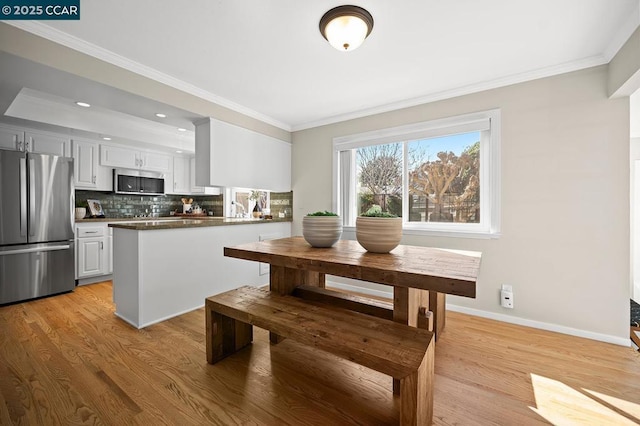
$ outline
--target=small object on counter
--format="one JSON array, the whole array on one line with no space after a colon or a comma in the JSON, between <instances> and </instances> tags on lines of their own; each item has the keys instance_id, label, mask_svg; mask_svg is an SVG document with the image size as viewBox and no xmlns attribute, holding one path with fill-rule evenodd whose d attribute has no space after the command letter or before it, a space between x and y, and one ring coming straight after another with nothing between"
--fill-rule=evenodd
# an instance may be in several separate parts
<instances>
[{"instance_id":1,"label":"small object on counter","mask_svg":"<svg viewBox=\"0 0 640 426\"><path fill-rule=\"evenodd\" d=\"M86 214L86 208L84 207L78 207L80 208L75 208L75 218L79 220L84 218Z\"/></svg>"}]
</instances>

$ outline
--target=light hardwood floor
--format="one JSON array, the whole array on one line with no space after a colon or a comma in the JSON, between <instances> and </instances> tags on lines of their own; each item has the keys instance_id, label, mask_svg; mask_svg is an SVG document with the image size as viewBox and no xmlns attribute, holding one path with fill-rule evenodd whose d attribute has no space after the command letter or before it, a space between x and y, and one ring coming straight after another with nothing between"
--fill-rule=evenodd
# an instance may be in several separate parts
<instances>
[{"instance_id":1,"label":"light hardwood floor","mask_svg":"<svg viewBox=\"0 0 640 426\"><path fill-rule=\"evenodd\" d=\"M115 317L110 283L80 287L70 294L0 308L0 424L51 425L58 424L159 425L220 424L291 425L393 424L398 422L398 401L391 393L391 378L288 340L271 347L267 333L257 328L253 345L213 366L206 363L204 340L204 313L201 309L138 331ZM436 344L436 367L434 425L525 425L540 424L619 425L640 423L640 355L631 349L449 312L445 331Z\"/></svg>"}]
</instances>

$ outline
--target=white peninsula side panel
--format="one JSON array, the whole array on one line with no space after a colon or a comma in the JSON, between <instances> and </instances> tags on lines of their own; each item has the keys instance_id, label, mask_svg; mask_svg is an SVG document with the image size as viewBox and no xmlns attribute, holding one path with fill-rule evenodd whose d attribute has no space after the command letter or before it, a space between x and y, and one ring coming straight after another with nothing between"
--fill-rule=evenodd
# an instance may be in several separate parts
<instances>
[{"instance_id":1,"label":"white peninsula side panel","mask_svg":"<svg viewBox=\"0 0 640 426\"><path fill-rule=\"evenodd\" d=\"M277 222L273 223L148 230L138 230L114 228L114 255L113 290L117 316L136 327L141 328L202 307L206 297L245 285L264 285L269 283L269 275L261 272L259 263L224 257L223 247L258 241L266 235L270 238L291 236L291 222Z\"/></svg>"}]
</instances>

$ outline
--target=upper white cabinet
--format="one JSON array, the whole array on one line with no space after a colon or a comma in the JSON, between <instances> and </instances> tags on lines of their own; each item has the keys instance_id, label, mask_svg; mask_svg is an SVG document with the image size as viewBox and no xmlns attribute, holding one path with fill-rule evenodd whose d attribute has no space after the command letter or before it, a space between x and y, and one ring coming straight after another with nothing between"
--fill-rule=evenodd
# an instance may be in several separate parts
<instances>
[{"instance_id":1,"label":"upper white cabinet","mask_svg":"<svg viewBox=\"0 0 640 426\"><path fill-rule=\"evenodd\" d=\"M20 150L20 151L24 150L24 131L23 131L9 127L0 127L0 149Z\"/></svg>"},{"instance_id":2,"label":"upper white cabinet","mask_svg":"<svg viewBox=\"0 0 640 426\"><path fill-rule=\"evenodd\" d=\"M167 192L177 194L190 194L190 170L189 159L184 157L174 157L173 162L173 184L170 192L168 187L166 187Z\"/></svg>"},{"instance_id":3,"label":"upper white cabinet","mask_svg":"<svg viewBox=\"0 0 640 426\"><path fill-rule=\"evenodd\" d=\"M88 188L93 189L97 187L97 174L98 166L99 146L97 143L93 143L74 140L73 143L74 172L75 184L76 188Z\"/></svg>"},{"instance_id":4,"label":"upper white cabinet","mask_svg":"<svg viewBox=\"0 0 640 426\"><path fill-rule=\"evenodd\" d=\"M291 190L291 144L287 142L211 118L207 118L196 122L196 184L202 186L219 186L251 188L283 192Z\"/></svg>"},{"instance_id":5,"label":"upper white cabinet","mask_svg":"<svg viewBox=\"0 0 640 426\"><path fill-rule=\"evenodd\" d=\"M81 189L104 190L108 191L112 190L111 168L99 166L99 143L86 140L74 139L72 142L72 147L74 162L74 180L76 189Z\"/></svg>"},{"instance_id":6,"label":"upper white cabinet","mask_svg":"<svg viewBox=\"0 0 640 426\"><path fill-rule=\"evenodd\" d=\"M29 152L48 154L52 154L60 156L69 157L71 156L70 147L70 139L60 135L45 133L25 132L25 150Z\"/></svg>"},{"instance_id":7,"label":"upper white cabinet","mask_svg":"<svg viewBox=\"0 0 640 426\"><path fill-rule=\"evenodd\" d=\"M127 148L108 145L100 145L100 165L118 168L139 169L170 173L172 166L172 159L170 156L158 153L154 153L135 150Z\"/></svg>"},{"instance_id":8,"label":"upper white cabinet","mask_svg":"<svg viewBox=\"0 0 640 426\"><path fill-rule=\"evenodd\" d=\"M7 149L46 154L52 154L67 157L71 157L70 142L69 138L64 136L46 132L37 132L4 125L0 127L0 148Z\"/></svg>"}]
</instances>

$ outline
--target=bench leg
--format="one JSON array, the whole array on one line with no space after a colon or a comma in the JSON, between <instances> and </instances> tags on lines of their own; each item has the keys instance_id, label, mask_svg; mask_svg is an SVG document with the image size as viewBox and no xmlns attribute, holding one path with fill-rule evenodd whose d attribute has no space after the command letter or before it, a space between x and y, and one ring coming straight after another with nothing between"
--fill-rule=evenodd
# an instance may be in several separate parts
<instances>
[{"instance_id":1,"label":"bench leg","mask_svg":"<svg viewBox=\"0 0 640 426\"><path fill-rule=\"evenodd\" d=\"M400 380L400 426L406 426L431 425L433 417L434 368L434 347L433 340L428 349L421 365L415 373Z\"/></svg>"},{"instance_id":2,"label":"bench leg","mask_svg":"<svg viewBox=\"0 0 640 426\"><path fill-rule=\"evenodd\" d=\"M234 353L248 345L252 342L253 332L253 328L251 324L244 323L216 312L207 307L205 308L206 322L206 343L207 363L213 364Z\"/></svg>"}]
</instances>

